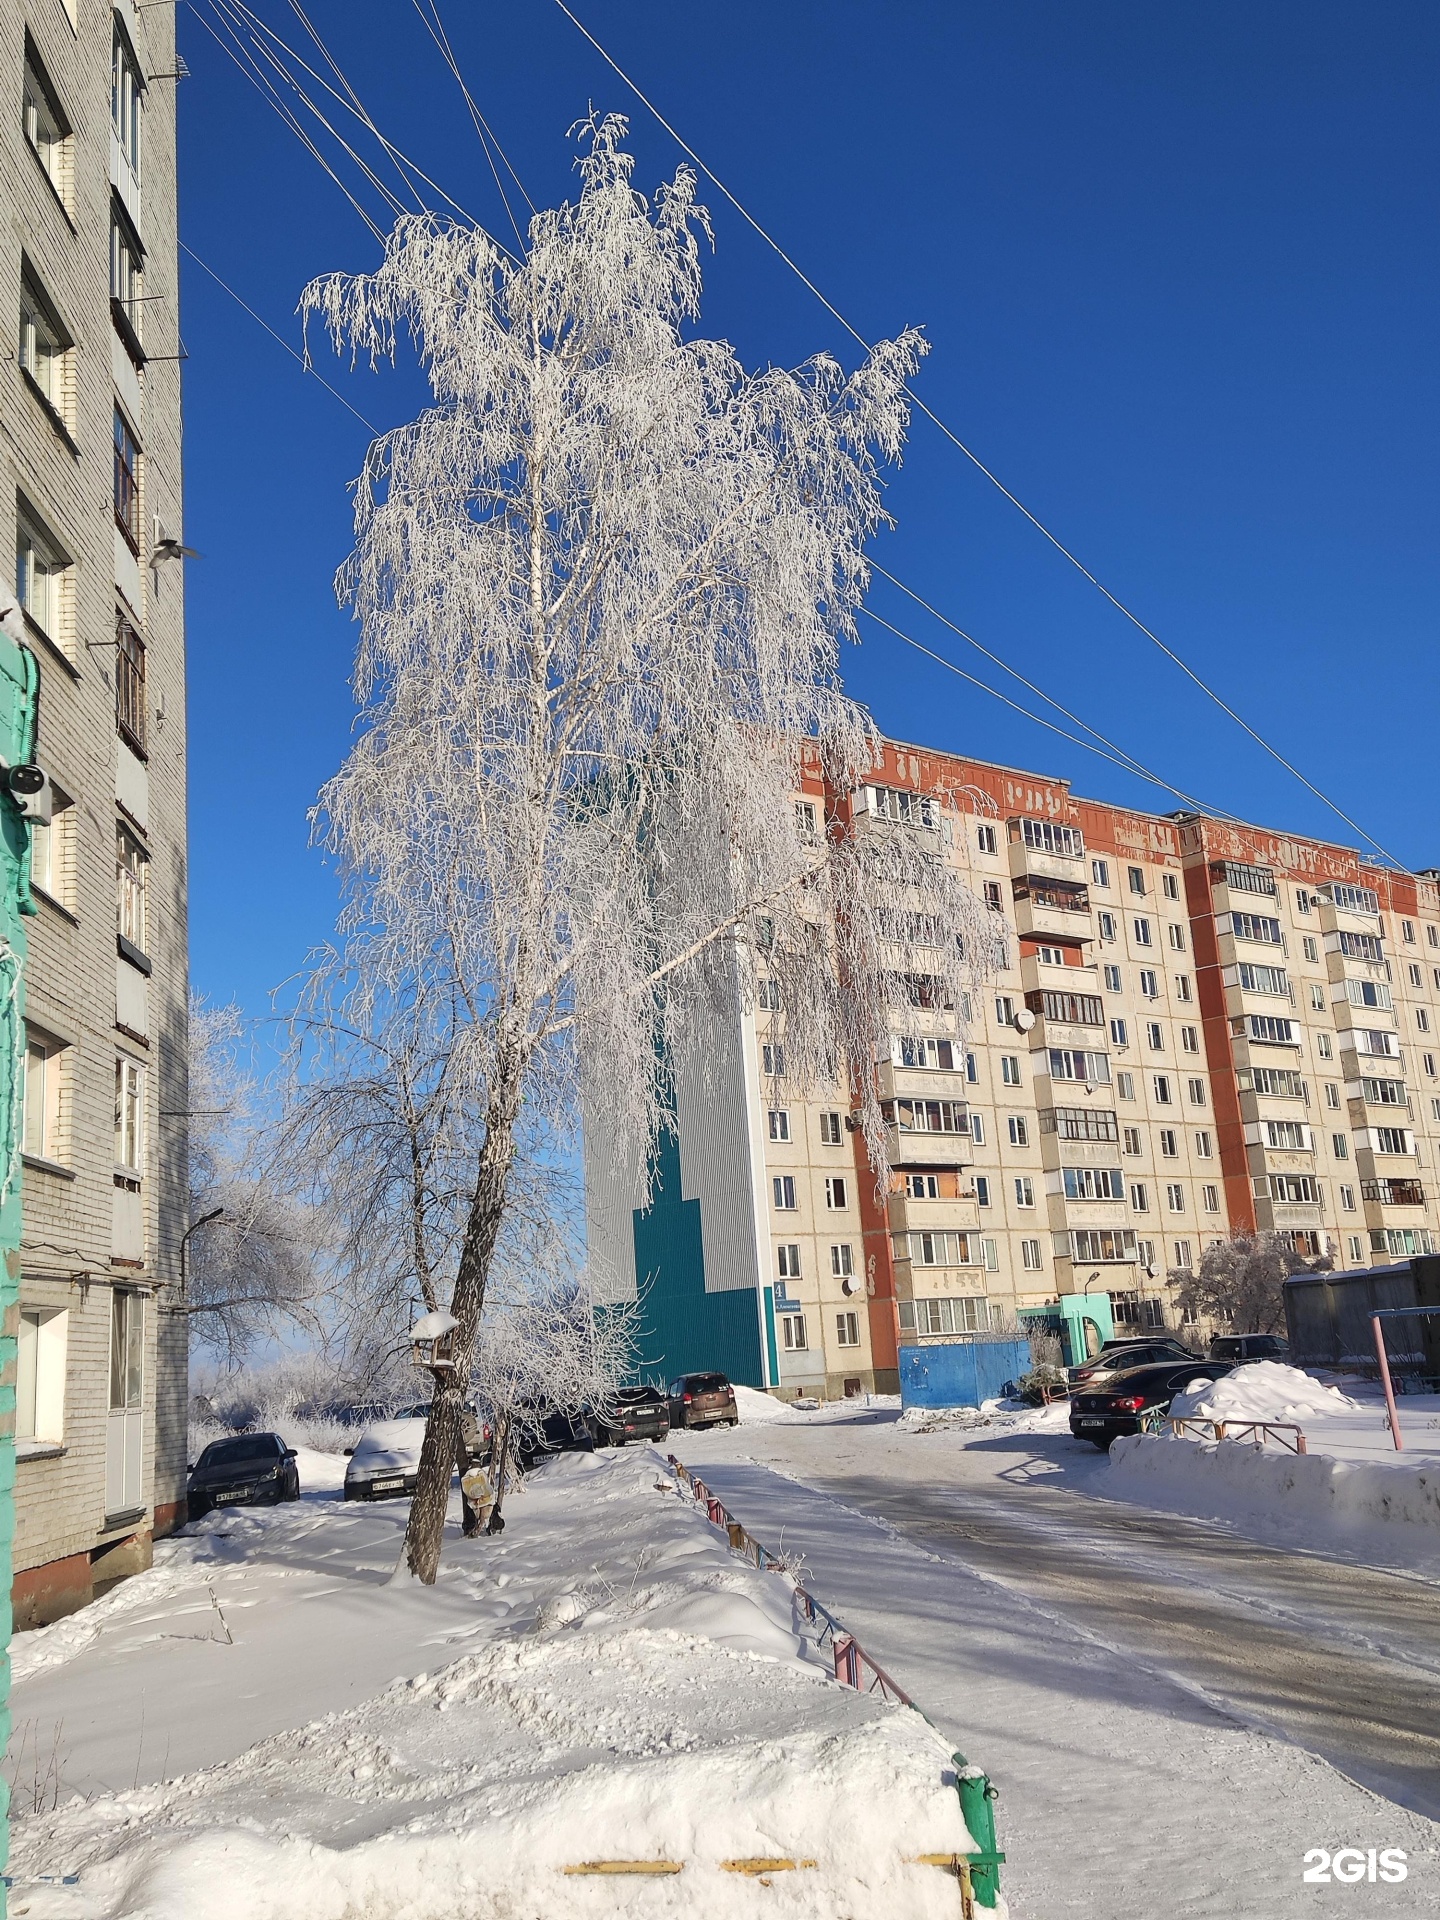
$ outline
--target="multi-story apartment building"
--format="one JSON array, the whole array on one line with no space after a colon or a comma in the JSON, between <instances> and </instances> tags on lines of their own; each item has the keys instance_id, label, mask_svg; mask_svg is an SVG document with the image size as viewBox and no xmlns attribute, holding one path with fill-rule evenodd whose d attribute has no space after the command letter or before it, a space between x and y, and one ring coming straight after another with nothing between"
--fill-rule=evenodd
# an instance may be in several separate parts
<instances>
[{"instance_id":1,"label":"multi-story apartment building","mask_svg":"<svg viewBox=\"0 0 1440 1920\"><path fill-rule=\"evenodd\" d=\"M1183 813L1160 816L1075 798L1067 781L889 743L870 781L857 795L806 795L837 831L861 833L875 814L948 836L952 857L1004 930L1000 966L964 1007L898 1010L889 1060L851 1065L847 1084L785 1093L784 1040L763 979L703 1100L678 1062L676 1123L655 1208L641 1213L625 1183L590 1166L591 1239L604 1267L646 1302L641 1362L652 1374L712 1365L786 1393L894 1388L899 1344L985 1330L1062 1294L1104 1291L1122 1327L1180 1326L1175 1289L1209 1242L1245 1228L1284 1231L1303 1254L1353 1266L1430 1250L1440 1244L1435 1174L1440 1141L1440 895L1435 876L1373 870L1350 849ZM891 1129L889 1191L879 1191L849 1117L848 1085L872 1070ZM684 1216L687 1234L665 1233L658 1223Z\"/></svg>"},{"instance_id":2,"label":"multi-story apartment building","mask_svg":"<svg viewBox=\"0 0 1440 1920\"><path fill-rule=\"evenodd\" d=\"M102 1584L147 1564L152 1536L173 1524L184 1496L186 1331L176 1280L186 1181L186 785L174 92L177 69L172 8L86 0L19 0L0 24L0 307L12 346L0 365L0 522L15 559L14 592L41 679L38 759L52 781L53 818L33 831L23 1149L24 1241L17 1340L16 1620L31 1625L79 1606Z\"/></svg>"}]
</instances>

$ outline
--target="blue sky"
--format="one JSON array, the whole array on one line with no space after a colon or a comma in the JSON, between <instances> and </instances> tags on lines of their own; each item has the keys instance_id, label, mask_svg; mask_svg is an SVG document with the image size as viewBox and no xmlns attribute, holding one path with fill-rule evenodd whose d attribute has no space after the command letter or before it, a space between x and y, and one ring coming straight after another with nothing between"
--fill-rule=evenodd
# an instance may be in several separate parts
<instances>
[{"instance_id":1,"label":"blue sky","mask_svg":"<svg viewBox=\"0 0 1440 1920\"><path fill-rule=\"evenodd\" d=\"M1440 864L1433 788L1440 413L1436 354L1440 13L1426 5L1181 4L802 0L678 6L658 0L582 0L575 9L698 152L865 334L923 323L934 348L918 379L924 398L1089 567L1404 864ZM256 1011L333 923L334 884L307 840L306 810L349 741L352 627L332 597L367 432L192 264L184 262L187 538L205 557L188 565L193 973L201 991ZM954 620L1181 787L1249 818L1354 844L1354 835L1196 691L926 422L918 419L875 556ZM190 77L180 89L182 238L270 323L298 344L297 296L312 273L369 266L378 248L338 190L204 29L208 0L178 9ZM440 0L463 72L536 205L574 193L569 124L594 105L630 112L642 190L673 171L680 152L550 1ZM307 11L379 125L480 220L509 232L462 99L412 6L393 0L317 0ZM876 629L846 659L847 682L889 733L1071 778L1079 792L1162 809L1179 803L1019 717ZM854 344L716 193L703 187L717 230L702 325L755 363L796 361L825 348L852 362ZM320 367L377 426L407 417L424 398L414 373L352 374L325 358ZM909 632L994 682L996 671L881 582L872 603ZM304 31L283 0L255 0L257 11L294 46Z\"/></svg>"}]
</instances>

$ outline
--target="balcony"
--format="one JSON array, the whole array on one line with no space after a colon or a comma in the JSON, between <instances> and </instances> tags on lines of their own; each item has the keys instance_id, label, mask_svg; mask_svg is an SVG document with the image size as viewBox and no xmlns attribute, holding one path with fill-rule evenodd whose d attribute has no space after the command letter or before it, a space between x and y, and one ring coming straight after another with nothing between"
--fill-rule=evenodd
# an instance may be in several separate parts
<instances>
[{"instance_id":1,"label":"balcony","mask_svg":"<svg viewBox=\"0 0 1440 1920\"><path fill-rule=\"evenodd\" d=\"M1393 1207L1411 1207L1424 1206L1426 1198L1422 1182L1410 1179L1361 1180L1361 1194L1363 1200Z\"/></svg>"},{"instance_id":2,"label":"balcony","mask_svg":"<svg viewBox=\"0 0 1440 1920\"><path fill-rule=\"evenodd\" d=\"M1012 881L1016 926L1021 935L1089 938L1090 906L1088 888L1078 883L1027 873Z\"/></svg>"}]
</instances>

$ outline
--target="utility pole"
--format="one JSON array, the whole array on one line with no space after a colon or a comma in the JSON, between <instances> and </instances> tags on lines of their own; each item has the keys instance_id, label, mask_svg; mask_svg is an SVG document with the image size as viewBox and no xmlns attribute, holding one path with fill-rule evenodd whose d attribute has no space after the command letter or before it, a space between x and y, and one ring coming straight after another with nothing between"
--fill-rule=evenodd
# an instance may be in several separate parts
<instances>
[{"instance_id":1,"label":"utility pole","mask_svg":"<svg viewBox=\"0 0 1440 1920\"><path fill-rule=\"evenodd\" d=\"M21 1176L26 937L24 919L37 911L30 893L30 821L49 819L49 785L34 763L38 715L39 669L34 655L23 642L23 620L17 608L0 601L0 1378L10 1383L0 1387L0 1752L9 1742L10 1661L16 1464L15 1422L22 1223ZM0 1868L9 1863L9 1791L0 1778ZM0 1887L0 1917L4 1912L4 1891Z\"/></svg>"}]
</instances>

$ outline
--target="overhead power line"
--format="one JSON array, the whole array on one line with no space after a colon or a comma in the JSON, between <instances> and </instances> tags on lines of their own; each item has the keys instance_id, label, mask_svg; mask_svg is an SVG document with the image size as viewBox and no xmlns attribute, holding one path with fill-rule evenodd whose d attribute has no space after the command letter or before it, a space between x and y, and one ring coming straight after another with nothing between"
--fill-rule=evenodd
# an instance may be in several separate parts
<instances>
[{"instance_id":1,"label":"overhead power line","mask_svg":"<svg viewBox=\"0 0 1440 1920\"><path fill-rule=\"evenodd\" d=\"M1108 587L1016 496L950 426L911 390L911 399L917 408L1088 582L1195 685L1269 755L1387 861L1404 871L1402 864L1240 714ZM617 61L563 0L554 3L715 187L848 334L868 352L874 345L853 325L682 136L627 71Z\"/></svg>"},{"instance_id":2,"label":"overhead power line","mask_svg":"<svg viewBox=\"0 0 1440 1920\"><path fill-rule=\"evenodd\" d=\"M533 216L537 210L517 172L480 110L462 74L440 17L437 0L414 0L416 11L458 84L518 244L523 252L525 242L497 167L494 154L498 154Z\"/></svg>"}]
</instances>

